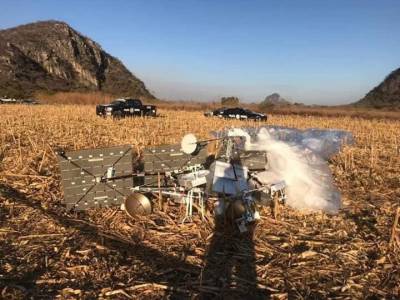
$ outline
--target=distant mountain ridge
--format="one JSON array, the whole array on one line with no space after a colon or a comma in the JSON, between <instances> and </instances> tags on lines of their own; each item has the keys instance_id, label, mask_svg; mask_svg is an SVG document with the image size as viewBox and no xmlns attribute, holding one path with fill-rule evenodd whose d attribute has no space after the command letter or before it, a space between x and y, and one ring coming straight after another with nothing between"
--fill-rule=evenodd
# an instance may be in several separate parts
<instances>
[{"instance_id":1,"label":"distant mountain ridge","mask_svg":"<svg viewBox=\"0 0 400 300\"><path fill-rule=\"evenodd\" d=\"M67 24L59 21L42 21L0 31L0 96L19 97L31 96L37 91L101 91L118 96L130 96L150 98L155 98L147 89L144 83L130 72L118 59L105 52L100 45L76 31Z\"/></svg>"},{"instance_id":2,"label":"distant mountain ridge","mask_svg":"<svg viewBox=\"0 0 400 300\"><path fill-rule=\"evenodd\" d=\"M366 94L366 96L354 104L360 106L369 106L379 108L385 108L400 107L400 67L392 72L376 87Z\"/></svg>"}]
</instances>

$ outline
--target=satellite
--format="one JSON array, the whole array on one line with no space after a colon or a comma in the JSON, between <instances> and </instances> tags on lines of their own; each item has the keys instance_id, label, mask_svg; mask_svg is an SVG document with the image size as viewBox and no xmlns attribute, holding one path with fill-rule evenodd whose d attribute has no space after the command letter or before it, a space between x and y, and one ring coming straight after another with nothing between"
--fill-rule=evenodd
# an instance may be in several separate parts
<instances>
[{"instance_id":1,"label":"satellite","mask_svg":"<svg viewBox=\"0 0 400 300\"><path fill-rule=\"evenodd\" d=\"M156 195L165 195L187 207L182 223L192 219L194 203L202 217L204 217L205 203L212 200L217 202L215 213L221 216L233 208L236 224L241 232L246 232L249 224L254 222L260 217L257 206L279 201L284 202L286 198L285 191L286 186L283 181L264 184L257 179L257 173L268 169L267 153L263 151L249 151L245 149L245 136L229 136L199 141L193 134L186 134L180 144L151 147L145 148L138 162L133 160L134 153L130 145L72 151L58 151L58 157L64 194L64 203L68 210L82 211L92 208L119 206L130 216L151 214ZM214 142L214 148L211 152L208 146Z\"/></svg>"}]
</instances>

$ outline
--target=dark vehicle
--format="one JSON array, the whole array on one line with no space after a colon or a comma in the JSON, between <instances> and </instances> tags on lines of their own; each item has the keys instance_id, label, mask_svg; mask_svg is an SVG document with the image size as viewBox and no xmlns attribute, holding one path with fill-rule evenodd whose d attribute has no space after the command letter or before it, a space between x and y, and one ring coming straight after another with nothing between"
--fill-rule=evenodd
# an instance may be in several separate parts
<instances>
[{"instance_id":1,"label":"dark vehicle","mask_svg":"<svg viewBox=\"0 0 400 300\"><path fill-rule=\"evenodd\" d=\"M204 116L209 117L216 116L220 116L223 112L223 111L227 109L226 107L221 107L223 108L219 108L213 111L209 111L204 113Z\"/></svg>"},{"instance_id":2,"label":"dark vehicle","mask_svg":"<svg viewBox=\"0 0 400 300\"><path fill-rule=\"evenodd\" d=\"M109 104L99 105L96 106L96 114L100 116L106 117L110 116L111 117L115 117L119 118L135 116L149 116L156 117L156 106L152 105L143 105L140 99L136 99L126 98L124 99L118 99Z\"/></svg>"},{"instance_id":3,"label":"dark vehicle","mask_svg":"<svg viewBox=\"0 0 400 300\"><path fill-rule=\"evenodd\" d=\"M21 104L33 105L37 105L40 103L37 100L33 99L24 99L17 102Z\"/></svg>"},{"instance_id":4,"label":"dark vehicle","mask_svg":"<svg viewBox=\"0 0 400 300\"><path fill-rule=\"evenodd\" d=\"M245 109L237 107L235 108L223 108L217 109L213 111L204 113L204 115L208 117L213 116L219 117L222 118L226 118L244 120L266 121L267 120L267 116L265 114L254 112L248 109Z\"/></svg>"}]
</instances>

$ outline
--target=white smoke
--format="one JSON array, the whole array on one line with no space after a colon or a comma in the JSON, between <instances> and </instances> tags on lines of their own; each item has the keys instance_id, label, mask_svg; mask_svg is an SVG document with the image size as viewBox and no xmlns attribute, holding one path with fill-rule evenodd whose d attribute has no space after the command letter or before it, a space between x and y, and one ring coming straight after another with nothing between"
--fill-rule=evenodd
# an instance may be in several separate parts
<instances>
[{"instance_id":1,"label":"white smoke","mask_svg":"<svg viewBox=\"0 0 400 300\"><path fill-rule=\"evenodd\" d=\"M334 186L332 176L326 160L322 158L331 155L340 149L342 134L344 132L334 131L313 131L319 134L318 138L314 133L311 138L309 131L303 132L296 130L269 127L260 129L255 139L252 139L248 133L241 129L232 129L228 131L228 135L233 136L246 136L246 142L245 146L247 150L260 150L267 151L268 163L267 170L256 175L262 182L266 184L284 180L287 186L287 204L296 209L308 211L312 211L321 210L330 213L337 213L341 206L341 198L338 189ZM278 140L280 129L290 133L290 137L285 141Z\"/></svg>"}]
</instances>

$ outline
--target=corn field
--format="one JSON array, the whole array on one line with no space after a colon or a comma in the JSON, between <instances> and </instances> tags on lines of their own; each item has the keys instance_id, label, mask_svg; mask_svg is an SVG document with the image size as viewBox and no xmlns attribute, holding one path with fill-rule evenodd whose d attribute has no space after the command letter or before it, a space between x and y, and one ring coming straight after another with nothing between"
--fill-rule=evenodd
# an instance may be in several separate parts
<instances>
[{"instance_id":1,"label":"corn field","mask_svg":"<svg viewBox=\"0 0 400 300\"><path fill-rule=\"evenodd\" d=\"M298 128L333 128L352 131L356 144L346 147L329 161L336 185L342 194L343 207L337 216L320 213L305 214L286 207L282 208L278 219L273 219L269 208L263 208L261 221L256 226L251 246L237 237L227 238L224 246L212 257L213 279L209 279L205 267L215 222L209 216L205 222L196 217L192 223L180 224L183 211L178 207L156 207L154 213L147 217L130 218L116 208L92 210L81 214L67 213L62 205L62 193L55 151L62 148L69 150L129 144L139 152L146 146L179 143L184 134L193 133L200 138L208 138L210 132L229 127L255 127L261 124L256 122L207 118L197 111L161 110L158 118L134 118L119 120L97 118L93 105L40 105L34 106L2 105L0 123L0 298L8 299L45 298L92 299L158 299L164 297L174 299L252 298L257 299L333 299L400 298L400 250L396 241L389 243L396 211L400 201L400 121L396 120L283 115L271 115L266 123ZM254 272L256 280L249 280L249 272Z\"/></svg>"}]
</instances>

